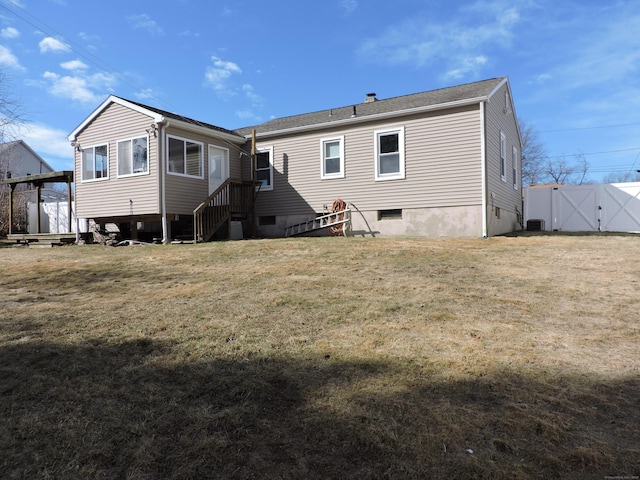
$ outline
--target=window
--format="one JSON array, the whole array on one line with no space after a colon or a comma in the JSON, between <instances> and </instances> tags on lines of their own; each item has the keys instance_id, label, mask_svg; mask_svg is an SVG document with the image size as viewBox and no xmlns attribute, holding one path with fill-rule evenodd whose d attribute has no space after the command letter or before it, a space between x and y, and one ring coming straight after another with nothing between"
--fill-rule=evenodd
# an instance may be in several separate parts
<instances>
[{"instance_id":1,"label":"window","mask_svg":"<svg viewBox=\"0 0 640 480\"><path fill-rule=\"evenodd\" d=\"M273 150L271 146L267 148L259 149L256 155L256 178L261 184L260 191L266 191L273 190Z\"/></svg>"},{"instance_id":2,"label":"window","mask_svg":"<svg viewBox=\"0 0 640 480\"><path fill-rule=\"evenodd\" d=\"M376 164L375 177L376 181L383 180L401 179L405 178L404 151L404 127L398 129L375 132L375 150Z\"/></svg>"},{"instance_id":3,"label":"window","mask_svg":"<svg viewBox=\"0 0 640 480\"><path fill-rule=\"evenodd\" d=\"M108 148L107 144L82 149L82 180L85 181L90 180L107 179L109 175Z\"/></svg>"},{"instance_id":4,"label":"window","mask_svg":"<svg viewBox=\"0 0 640 480\"><path fill-rule=\"evenodd\" d=\"M345 177L344 168L344 136L334 138L321 140L321 179L343 178Z\"/></svg>"},{"instance_id":5,"label":"window","mask_svg":"<svg viewBox=\"0 0 640 480\"><path fill-rule=\"evenodd\" d=\"M518 188L517 174L518 168L517 151L516 147L512 147L512 159L513 181L513 188L516 189Z\"/></svg>"},{"instance_id":6,"label":"window","mask_svg":"<svg viewBox=\"0 0 640 480\"><path fill-rule=\"evenodd\" d=\"M500 132L500 174L502 181L506 181L506 138L503 132Z\"/></svg>"},{"instance_id":7,"label":"window","mask_svg":"<svg viewBox=\"0 0 640 480\"><path fill-rule=\"evenodd\" d=\"M203 145L204 144L177 137L168 136L167 146L168 158L168 172L172 174L201 178L203 178Z\"/></svg>"},{"instance_id":8,"label":"window","mask_svg":"<svg viewBox=\"0 0 640 480\"><path fill-rule=\"evenodd\" d=\"M134 139L119 141L117 153L118 159L118 176L124 176L128 175L149 173L148 144L148 137L139 137Z\"/></svg>"}]
</instances>

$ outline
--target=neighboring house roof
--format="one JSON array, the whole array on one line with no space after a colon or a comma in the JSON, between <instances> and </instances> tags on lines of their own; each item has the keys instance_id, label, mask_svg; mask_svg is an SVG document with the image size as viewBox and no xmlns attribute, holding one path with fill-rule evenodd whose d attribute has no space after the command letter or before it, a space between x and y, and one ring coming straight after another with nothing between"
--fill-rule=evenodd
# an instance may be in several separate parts
<instances>
[{"instance_id":1,"label":"neighboring house roof","mask_svg":"<svg viewBox=\"0 0 640 480\"><path fill-rule=\"evenodd\" d=\"M470 104L488 100L491 96L507 80L506 76L487 80L387 99L373 101L311 113L274 119L253 127L247 127L236 130L237 133L248 137L255 128L257 136L263 136L315 128L331 127L343 123L369 121L374 119L426 110L432 110Z\"/></svg>"},{"instance_id":2,"label":"neighboring house roof","mask_svg":"<svg viewBox=\"0 0 640 480\"><path fill-rule=\"evenodd\" d=\"M111 104L115 103L132 109L150 117L154 123L160 124L165 123L170 123L191 130L201 130L214 131L216 134L224 136L231 140L238 142L244 142L243 138L233 131L214 125L150 106L134 101L111 95L97 108L75 129L68 136L68 141L75 141L80 132L85 128L100 114Z\"/></svg>"},{"instance_id":3,"label":"neighboring house roof","mask_svg":"<svg viewBox=\"0 0 640 480\"><path fill-rule=\"evenodd\" d=\"M50 172L53 172L53 168L23 140L17 140L0 144L0 156L4 157L5 155L9 154L19 148L26 150L31 155L33 159L39 162L39 171L27 172L29 171L20 171L28 168L21 165L11 165L9 169L15 175L23 175L27 173L34 174L38 174Z\"/></svg>"}]
</instances>

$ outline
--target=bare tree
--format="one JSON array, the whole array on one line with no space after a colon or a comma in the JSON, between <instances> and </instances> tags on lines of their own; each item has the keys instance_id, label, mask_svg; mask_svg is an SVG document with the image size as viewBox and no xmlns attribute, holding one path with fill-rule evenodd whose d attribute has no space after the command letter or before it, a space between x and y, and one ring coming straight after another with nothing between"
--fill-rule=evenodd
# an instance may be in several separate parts
<instances>
[{"instance_id":1,"label":"bare tree","mask_svg":"<svg viewBox=\"0 0 640 480\"><path fill-rule=\"evenodd\" d=\"M590 166L583 154L576 154L573 160L567 160L566 156L552 158L548 158L544 161L541 173L543 180L549 182L557 184L566 184L581 185L587 182L587 174Z\"/></svg>"},{"instance_id":2,"label":"bare tree","mask_svg":"<svg viewBox=\"0 0 640 480\"><path fill-rule=\"evenodd\" d=\"M0 71L0 143L4 143L13 137L23 122L20 112L20 104L12 98L9 83L6 76ZM0 236L6 235L9 229L8 221L9 217L8 207L9 199L9 186L0 182ZM0 180L6 179L8 172L8 168L11 152L8 152L4 155L0 155ZM17 199L15 210L16 212L24 210L26 216L26 204L23 206L21 201ZM20 219L20 215L16 215L16 219Z\"/></svg>"},{"instance_id":3,"label":"bare tree","mask_svg":"<svg viewBox=\"0 0 640 480\"><path fill-rule=\"evenodd\" d=\"M544 182L545 172L546 152L544 146L540 140L538 133L530 123L518 117L518 126L520 131L522 143L522 182L524 187L538 184Z\"/></svg>"},{"instance_id":4,"label":"bare tree","mask_svg":"<svg viewBox=\"0 0 640 480\"><path fill-rule=\"evenodd\" d=\"M640 182L640 171L626 171L624 172L613 172L608 174L602 179L602 183L615 183L636 182Z\"/></svg>"}]
</instances>

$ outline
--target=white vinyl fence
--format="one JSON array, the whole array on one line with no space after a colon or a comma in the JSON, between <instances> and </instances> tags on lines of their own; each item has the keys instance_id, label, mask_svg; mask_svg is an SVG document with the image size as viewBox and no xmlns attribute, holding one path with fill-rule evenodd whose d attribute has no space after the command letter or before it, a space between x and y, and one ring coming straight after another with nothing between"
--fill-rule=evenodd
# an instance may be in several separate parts
<instances>
[{"instance_id":1,"label":"white vinyl fence","mask_svg":"<svg viewBox=\"0 0 640 480\"><path fill-rule=\"evenodd\" d=\"M567 231L571 232L588 231L640 232L640 182L611 184L574 186L565 185L547 186L538 186L526 188L524 195L524 206L525 226L532 220L542 220L546 231Z\"/></svg>"},{"instance_id":2,"label":"white vinyl fence","mask_svg":"<svg viewBox=\"0 0 640 480\"><path fill-rule=\"evenodd\" d=\"M40 233L68 233L69 226L68 219L68 205L67 201L49 201L40 203ZM36 225L36 203L28 202L28 225L29 233L33 234L37 232ZM72 209L71 232L76 232L75 206L75 202L72 202ZM80 231L84 231L81 227Z\"/></svg>"}]
</instances>

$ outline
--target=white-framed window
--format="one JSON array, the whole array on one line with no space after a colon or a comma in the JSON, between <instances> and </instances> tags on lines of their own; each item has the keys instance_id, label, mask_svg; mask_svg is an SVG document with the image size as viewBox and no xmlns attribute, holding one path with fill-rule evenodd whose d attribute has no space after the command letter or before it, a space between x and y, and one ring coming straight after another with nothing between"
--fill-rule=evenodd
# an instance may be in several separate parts
<instances>
[{"instance_id":1,"label":"white-framed window","mask_svg":"<svg viewBox=\"0 0 640 480\"><path fill-rule=\"evenodd\" d=\"M329 138L321 140L321 179L345 178L344 159L344 136Z\"/></svg>"},{"instance_id":2,"label":"white-framed window","mask_svg":"<svg viewBox=\"0 0 640 480\"><path fill-rule=\"evenodd\" d=\"M513 188L516 189L518 188L517 174L518 170L518 162L517 155L518 151L514 145L512 148L512 162L513 184Z\"/></svg>"},{"instance_id":3,"label":"white-framed window","mask_svg":"<svg viewBox=\"0 0 640 480\"><path fill-rule=\"evenodd\" d=\"M395 129L379 130L374 132L375 144L375 181L385 180L405 179L404 127L394 128Z\"/></svg>"},{"instance_id":4,"label":"white-framed window","mask_svg":"<svg viewBox=\"0 0 640 480\"><path fill-rule=\"evenodd\" d=\"M179 137L167 135L167 170L169 174L194 177L203 179L203 143Z\"/></svg>"},{"instance_id":5,"label":"white-framed window","mask_svg":"<svg viewBox=\"0 0 640 480\"><path fill-rule=\"evenodd\" d=\"M82 181L101 180L109 179L109 151L108 144L102 144L104 145L99 145L83 148L81 153L82 157Z\"/></svg>"},{"instance_id":6,"label":"white-framed window","mask_svg":"<svg viewBox=\"0 0 640 480\"><path fill-rule=\"evenodd\" d=\"M504 133L500 130L500 175L502 181L506 182L506 137Z\"/></svg>"},{"instance_id":7,"label":"white-framed window","mask_svg":"<svg viewBox=\"0 0 640 480\"><path fill-rule=\"evenodd\" d=\"M273 180L273 147L258 148L256 154L256 180L261 183L260 191L269 191L274 189Z\"/></svg>"},{"instance_id":8,"label":"white-framed window","mask_svg":"<svg viewBox=\"0 0 640 480\"><path fill-rule=\"evenodd\" d=\"M118 176L123 176L145 174L149 174L148 140L148 136L144 136L125 140L117 141L117 154Z\"/></svg>"}]
</instances>

